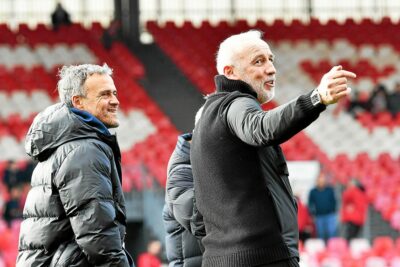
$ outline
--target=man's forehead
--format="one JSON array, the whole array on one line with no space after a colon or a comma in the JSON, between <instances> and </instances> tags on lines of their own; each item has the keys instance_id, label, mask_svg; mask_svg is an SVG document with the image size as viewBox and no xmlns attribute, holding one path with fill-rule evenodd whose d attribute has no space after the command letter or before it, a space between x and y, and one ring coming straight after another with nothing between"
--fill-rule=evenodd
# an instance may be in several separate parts
<instances>
[{"instance_id":1,"label":"man's forehead","mask_svg":"<svg viewBox=\"0 0 400 267\"><path fill-rule=\"evenodd\" d=\"M107 74L97 73L93 73L86 78L85 83L88 84L99 84L110 83L114 83L114 82L111 76Z\"/></svg>"},{"instance_id":2,"label":"man's forehead","mask_svg":"<svg viewBox=\"0 0 400 267\"><path fill-rule=\"evenodd\" d=\"M107 74L99 74L95 73L95 74L90 75L86 80L84 85L86 89L86 90L98 93L106 91L116 91L116 87L113 80L111 76Z\"/></svg>"},{"instance_id":3,"label":"man's forehead","mask_svg":"<svg viewBox=\"0 0 400 267\"><path fill-rule=\"evenodd\" d=\"M261 41L247 46L246 46L243 51L244 55L253 56L257 55L258 54L262 54L268 56L273 56L273 54L268 44L264 41L260 40Z\"/></svg>"}]
</instances>

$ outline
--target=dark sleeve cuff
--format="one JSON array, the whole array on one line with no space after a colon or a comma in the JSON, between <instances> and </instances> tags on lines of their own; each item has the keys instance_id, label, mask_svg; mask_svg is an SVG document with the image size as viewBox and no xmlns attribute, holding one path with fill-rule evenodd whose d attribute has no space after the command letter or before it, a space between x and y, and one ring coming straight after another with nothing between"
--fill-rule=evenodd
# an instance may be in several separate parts
<instances>
[{"instance_id":1,"label":"dark sleeve cuff","mask_svg":"<svg viewBox=\"0 0 400 267\"><path fill-rule=\"evenodd\" d=\"M325 105L321 103L314 106L311 100L311 95L313 91L310 91L310 92L304 95L301 95L299 98L299 103L301 107L304 111L306 113L316 113L314 112L320 113L326 109L326 105Z\"/></svg>"}]
</instances>

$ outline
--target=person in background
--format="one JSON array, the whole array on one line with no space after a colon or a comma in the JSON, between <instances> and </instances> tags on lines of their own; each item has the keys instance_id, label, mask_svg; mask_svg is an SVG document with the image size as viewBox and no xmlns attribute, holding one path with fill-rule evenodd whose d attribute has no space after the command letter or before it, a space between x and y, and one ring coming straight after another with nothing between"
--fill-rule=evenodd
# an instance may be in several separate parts
<instances>
[{"instance_id":1,"label":"person in background","mask_svg":"<svg viewBox=\"0 0 400 267\"><path fill-rule=\"evenodd\" d=\"M25 143L26 152L34 160L38 161L31 179L31 188L25 203L19 239L19 252L16 266L105 266L134 267L133 260L124 248L124 240L127 226L124 195L122 191L121 156L116 136L110 133L109 128L119 127L117 89L112 78L112 71L105 63L103 66L88 64L73 66L64 66L59 73L60 79L57 86L61 102L47 108L36 116L28 132Z\"/></svg>"},{"instance_id":2,"label":"person in background","mask_svg":"<svg viewBox=\"0 0 400 267\"><path fill-rule=\"evenodd\" d=\"M9 192L11 192L12 188L20 185L23 181L23 172L19 167L17 162L13 160L9 160L5 169L4 174L3 180Z\"/></svg>"},{"instance_id":3,"label":"person in background","mask_svg":"<svg viewBox=\"0 0 400 267\"><path fill-rule=\"evenodd\" d=\"M6 202L4 212L4 218L8 225L10 227L13 221L18 219L18 220L22 219L22 209L21 202L22 190L19 186L15 186L11 188L10 193L10 199Z\"/></svg>"},{"instance_id":4,"label":"person in background","mask_svg":"<svg viewBox=\"0 0 400 267\"><path fill-rule=\"evenodd\" d=\"M365 192L361 190L356 179L352 179L348 182L347 186L342 195L341 216L341 221L344 227L344 236L348 241L359 236L360 231L365 223L367 210L368 206L368 201Z\"/></svg>"},{"instance_id":5,"label":"person in background","mask_svg":"<svg viewBox=\"0 0 400 267\"><path fill-rule=\"evenodd\" d=\"M156 240L151 240L148 244L146 252L139 255L138 258L137 263L137 267L161 267L161 262L159 258L161 251L162 246L160 241Z\"/></svg>"},{"instance_id":6,"label":"person in background","mask_svg":"<svg viewBox=\"0 0 400 267\"><path fill-rule=\"evenodd\" d=\"M31 180L31 178L33 171L36 166L37 162L36 161L28 160L26 165L25 167L22 171L22 183L25 185L29 185Z\"/></svg>"},{"instance_id":7,"label":"person in background","mask_svg":"<svg viewBox=\"0 0 400 267\"><path fill-rule=\"evenodd\" d=\"M262 38L262 32L252 30L226 38L221 44L217 54L217 68L219 75L215 77L216 91L207 97L201 117L193 132L190 154L193 174L196 205L203 218L206 236L201 240L205 249L202 261L202 267L299 266L297 210L296 205L288 177L288 168L280 145L315 121L328 105L336 103L340 99L347 97L350 91L347 85L347 79L354 78L355 74L345 70L340 66L335 66L323 76L317 88L310 88L309 93L302 95L290 102L268 111L263 111L260 105L273 99L275 88L276 70L274 66L274 56L268 44Z\"/></svg>"},{"instance_id":8,"label":"person in background","mask_svg":"<svg viewBox=\"0 0 400 267\"><path fill-rule=\"evenodd\" d=\"M368 106L369 110L372 114L375 114L383 112L388 111L388 94L387 89L383 84L379 84L374 87L374 88L370 96L370 98L368 102Z\"/></svg>"},{"instance_id":9,"label":"person in background","mask_svg":"<svg viewBox=\"0 0 400 267\"><path fill-rule=\"evenodd\" d=\"M334 190L332 186L328 184L325 174L321 172L318 177L316 182L316 186L309 192L308 204L309 210L314 217L314 221L316 226L317 237L325 240L326 241L330 238L337 236L337 201Z\"/></svg>"},{"instance_id":10,"label":"person in background","mask_svg":"<svg viewBox=\"0 0 400 267\"><path fill-rule=\"evenodd\" d=\"M400 113L400 82L397 82L396 84L393 92L389 94L388 99L388 108L389 110L392 114L394 116Z\"/></svg>"},{"instance_id":11,"label":"person in background","mask_svg":"<svg viewBox=\"0 0 400 267\"><path fill-rule=\"evenodd\" d=\"M364 112L368 110L369 110L369 97L366 92L361 92L357 89L353 89L352 92L353 93L351 98L349 99L348 104L348 109L347 107L348 112L352 114L354 118L355 117L360 113Z\"/></svg>"},{"instance_id":12,"label":"person in background","mask_svg":"<svg viewBox=\"0 0 400 267\"><path fill-rule=\"evenodd\" d=\"M296 197L298 210L298 221L299 235L299 239L304 243L309 238L311 238L314 232L314 224L311 216L308 210L308 208L299 197Z\"/></svg>"},{"instance_id":13,"label":"person in background","mask_svg":"<svg viewBox=\"0 0 400 267\"><path fill-rule=\"evenodd\" d=\"M196 202L194 198L193 177L190 159L190 150L192 135L190 132L179 136L175 149L172 154L169 161L167 171L167 178L165 200L165 205L163 211L163 219L165 228L167 233L166 238L166 250L169 263L169 267L201 267L202 259L202 249L200 241L205 234L204 225L201 214L197 211ZM195 124L201 116L202 107L195 116Z\"/></svg>"},{"instance_id":14,"label":"person in background","mask_svg":"<svg viewBox=\"0 0 400 267\"><path fill-rule=\"evenodd\" d=\"M51 15L51 20L53 27L54 30L58 30L60 26L65 25L70 25L71 23L70 15L69 14L64 8L60 2L58 2L55 9Z\"/></svg>"},{"instance_id":15,"label":"person in background","mask_svg":"<svg viewBox=\"0 0 400 267\"><path fill-rule=\"evenodd\" d=\"M110 23L110 25L105 29L104 30L101 39L103 45L105 49L110 50L114 41L118 40L120 38L121 32L120 34L121 28L121 24L119 20L115 19L113 19Z\"/></svg>"}]
</instances>

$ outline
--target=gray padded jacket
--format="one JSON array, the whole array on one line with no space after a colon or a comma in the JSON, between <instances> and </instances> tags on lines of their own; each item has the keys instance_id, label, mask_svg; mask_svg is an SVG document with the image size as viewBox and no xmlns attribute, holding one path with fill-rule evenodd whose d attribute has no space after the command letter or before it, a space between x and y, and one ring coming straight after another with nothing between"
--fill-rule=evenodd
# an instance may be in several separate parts
<instances>
[{"instance_id":1,"label":"gray padded jacket","mask_svg":"<svg viewBox=\"0 0 400 267\"><path fill-rule=\"evenodd\" d=\"M174 151L172 154L168 164L167 173L168 178L166 185L165 205L163 212L163 219L166 232L166 250L169 263L169 267L200 267L202 263L202 247L200 241L205 234L205 227L201 215L197 210L194 197L193 178L190 162L190 141L193 134L183 134L178 137L178 141Z\"/></svg>"},{"instance_id":2,"label":"gray padded jacket","mask_svg":"<svg viewBox=\"0 0 400 267\"><path fill-rule=\"evenodd\" d=\"M78 114L73 112L63 104L57 104L48 108L37 116L28 132L25 145L26 151L31 158L39 162L33 173L31 183L32 188L28 194L23 213L24 219L21 226L19 241L19 252L16 266L134 266L130 256L123 248L126 224L125 203L121 187L120 173L120 153L115 136L111 135L102 123L88 113L82 112Z\"/></svg>"}]
</instances>

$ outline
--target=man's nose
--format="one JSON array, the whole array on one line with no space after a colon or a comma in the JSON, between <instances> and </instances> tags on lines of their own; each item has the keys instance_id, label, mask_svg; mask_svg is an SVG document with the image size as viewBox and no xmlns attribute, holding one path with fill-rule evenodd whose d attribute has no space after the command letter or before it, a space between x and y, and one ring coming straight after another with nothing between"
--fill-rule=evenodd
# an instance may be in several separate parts
<instances>
[{"instance_id":1,"label":"man's nose","mask_svg":"<svg viewBox=\"0 0 400 267\"><path fill-rule=\"evenodd\" d=\"M111 99L110 103L115 105L119 105L120 102L119 101L116 95L113 95Z\"/></svg>"},{"instance_id":2,"label":"man's nose","mask_svg":"<svg viewBox=\"0 0 400 267\"><path fill-rule=\"evenodd\" d=\"M272 75L276 74L276 70L274 66L273 62L269 62L266 67L266 72L268 75Z\"/></svg>"}]
</instances>

